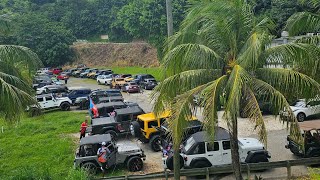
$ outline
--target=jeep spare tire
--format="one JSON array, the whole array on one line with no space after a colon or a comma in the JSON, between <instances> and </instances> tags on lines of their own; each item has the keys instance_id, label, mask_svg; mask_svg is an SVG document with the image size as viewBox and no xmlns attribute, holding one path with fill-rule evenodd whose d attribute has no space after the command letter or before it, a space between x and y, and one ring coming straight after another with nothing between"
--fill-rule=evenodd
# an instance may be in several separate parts
<instances>
[{"instance_id":1,"label":"jeep spare tire","mask_svg":"<svg viewBox=\"0 0 320 180\"><path fill-rule=\"evenodd\" d=\"M167 168L172 171L173 169L174 171L174 163L173 165L174 158L172 153L167 159L166 162ZM180 170L184 165L184 161L182 156L180 155L179 154L180 164Z\"/></svg>"},{"instance_id":2,"label":"jeep spare tire","mask_svg":"<svg viewBox=\"0 0 320 180\"><path fill-rule=\"evenodd\" d=\"M70 110L70 104L67 102L62 102L60 105L61 110L66 111Z\"/></svg>"},{"instance_id":3,"label":"jeep spare tire","mask_svg":"<svg viewBox=\"0 0 320 180\"><path fill-rule=\"evenodd\" d=\"M137 138L140 138L142 135L140 127L140 124L136 121L135 121L131 123L130 126L130 131L132 135L133 136Z\"/></svg>"},{"instance_id":4,"label":"jeep spare tire","mask_svg":"<svg viewBox=\"0 0 320 180\"><path fill-rule=\"evenodd\" d=\"M136 156L134 156L130 158L129 159L127 162L127 166L128 170L132 172L141 171L143 167L143 162L140 157Z\"/></svg>"}]
</instances>

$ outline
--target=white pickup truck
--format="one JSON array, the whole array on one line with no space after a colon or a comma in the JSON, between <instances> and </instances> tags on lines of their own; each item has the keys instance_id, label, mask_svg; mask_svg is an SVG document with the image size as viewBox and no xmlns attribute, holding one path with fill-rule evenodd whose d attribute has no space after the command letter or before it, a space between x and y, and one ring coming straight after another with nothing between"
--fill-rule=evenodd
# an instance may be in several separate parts
<instances>
[{"instance_id":1,"label":"white pickup truck","mask_svg":"<svg viewBox=\"0 0 320 180\"><path fill-rule=\"evenodd\" d=\"M209 167L217 165L223 165L232 163L231 155L230 138L229 133L224 129L220 127L216 127L216 134L214 143L210 143L208 139L205 131L198 132L192 135L184 142L183 147L180 154L180 167L189 168L198 168ZM249 163L268 162L270 157L271 157L264 147L257 139L251 138L238 138L239 147L240 161L243 163ZM162 158L164 168L167 169L173 170L173 153L169 153Z\"/></svg>"}]
</instances>

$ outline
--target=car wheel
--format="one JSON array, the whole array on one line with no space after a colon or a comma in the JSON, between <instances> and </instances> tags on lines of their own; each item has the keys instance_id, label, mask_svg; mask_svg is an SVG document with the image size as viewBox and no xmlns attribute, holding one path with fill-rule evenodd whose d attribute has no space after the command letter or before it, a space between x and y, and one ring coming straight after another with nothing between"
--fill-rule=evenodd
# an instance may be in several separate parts
<instances>
[{"instance_id":1,"label":"car wheel","mask_svg":"<svg viewBox=\"0 0 320 180\"><path fill-rule=\"evenodd\" d=\"M137 138L140 138L142 134L141 132L141 128L139 123L136 121L135 121L131 123L130 127L130 131L133 136Z\"/></svg>"},{"instance_id":2,"label":"car wheel","mask_svg":"<svg viewBox=\"0 0 320 180\"><path fill-rule=\"evenodd\" d=\"M198 161L194 163L192 167L193 168L199 168L210 167L210 164L208 162L202 161ZM199 176L195 176L196 179L205 179L206 177L207 176L200 175Z\"/></svg>"},{"instance_id":3,"label":"car wheel","mask_svg":"<svg viewBox=\"0 0 320 180\"><path fill-rule=\"evenodd\" d=\"M156 152L162 151L161 150L161 139L159 135L154 135L150 140L149 144L150 144L151 149Z\"/></svg>"},{"instance_id":4,"label":"car wheel","mask_svg":"<svg viewBox=\"0 0 320 180\"><path fill-rule=\"evenodd\" d=\"M135 156L133 157L132 157L128 160L127 165L127 169L132 172L141 171L143 167L143 162L140 157L136 156Z\"/></svg>"},{"instance_id":5,"label":"car wheel","mask_svg":"<svg viewBox=\"0 0 320 180\"><path fill-rule=\"evenodd\" d=\"M115 141L117 140L117 133L116 132L112 130L109 130L104 133L106 134L110 134L112 140Z\"/></svg>"},{"instance_id":6,"label":"car wheel","mask_svg":"<svg viewBox=\"0 0 320 180\"><path fill-rule=\"evenodd\" d=\"M63 104L62 102L60 106L61 110L66 111L70 110L70 104L67 102L63 102Z\"/></svg>"},{"instance_id":7,"label":"car wheel","mask_svg":"<svg viewBox=\"0 0 320 180\"><path fill-rule=\"evenodd\" d=\"M37 116L41 114L41 109L37 108L38 107L34 107L30 109L30 116L32 117Z\"/></svg>"},{"instance_id":8,"label":"car wheel","mask_svg":"<svg viewBox=\"0 0 320 180\"><path fill-rule=\"evenodd\" d=\"M91 162L85 162L87 163L83 163L81 166L82 169L90 174L96 174L97 170L97 165L95 163Z\"/></svg>"},{"instance_id":9,"label":"car wheel","mask_svg":"<svg viewBox=\"0 0 320 180\"><path fill-rule=\"evenodd\" d=\"M304 113L298 113L297 118L297 119L299 122L303 122L305 120L306 116Z\"/></svg>"},{"instance_id":10,"label":"car wheel","mask_svg":"<svg viewBox=\"0 0 320 180\"><path fill-rule=\"evenodd\" d=\"M174 166L173 162L174 158L172 153L167 159L166 162L167 168L172 171L173 169L174 171ZM180 170L184 165L184 161L181 155L179 156L180 162Z\"/></svg>"}]
</instances>

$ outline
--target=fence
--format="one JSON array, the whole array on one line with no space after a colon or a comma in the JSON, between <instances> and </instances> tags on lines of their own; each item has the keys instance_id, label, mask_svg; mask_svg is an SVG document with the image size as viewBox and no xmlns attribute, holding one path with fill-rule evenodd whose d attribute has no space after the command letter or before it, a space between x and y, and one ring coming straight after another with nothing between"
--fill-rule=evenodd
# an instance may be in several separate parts
<instances>
[{"instance_id":1,"label":"fence","mask_svg":"<svg viewBox=\"0 0 320 180\"><path fill-rule=\"evenodd\" d=\"M290 160L286 161L266 162L256 163L242 164L241 167L242 172L247 172L247 178L250 179L251 175L251 171L265 170L270 169L279 168L283 168L283 167L287 168L287 178L290 179L291 177L291 166L309 165L313 165L320 164L320 158L302 158L304 159ZM229 173L233 172L231 165L224 165L220 166L215 166L207 168L182 169L180 173L181 176L200 176L198 175L206 176L206 179L209 180L209 175L215 175ZM163 178L167 179L173 177L173 172L169 171L164 171L162 172L153 173L142 175L135 175L121 176L104 178L100 178L100 180L129 180L133 179L136 180L156 179Z\"/></svg>"}]
</instances>

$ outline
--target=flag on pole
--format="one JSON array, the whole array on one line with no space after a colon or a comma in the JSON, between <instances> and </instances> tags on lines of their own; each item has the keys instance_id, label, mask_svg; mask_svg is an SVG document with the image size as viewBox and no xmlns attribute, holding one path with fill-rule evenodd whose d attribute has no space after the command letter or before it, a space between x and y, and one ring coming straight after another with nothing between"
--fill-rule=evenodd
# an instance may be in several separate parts
<instances>
[{"instance_id":1,"label":"flag on pole","mask_svg":"<svg viewBox=\"0 0 320 180\"><path fill-rule=\"evenodd\" d=\"M99 115L98 110L96 106L91 98L92 97L89 97L90 103L90 110L92 110L93 116L95 118L99 117Z\"/></svg>"}]
</instances>

